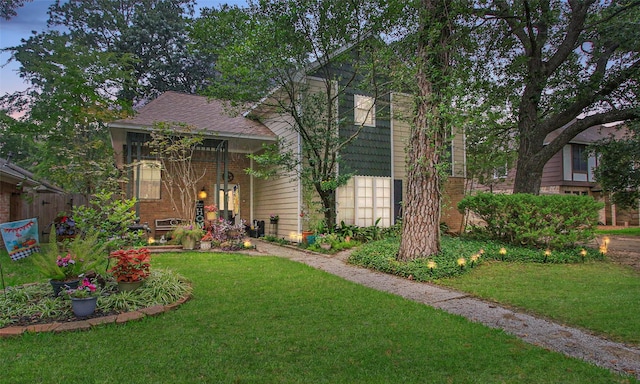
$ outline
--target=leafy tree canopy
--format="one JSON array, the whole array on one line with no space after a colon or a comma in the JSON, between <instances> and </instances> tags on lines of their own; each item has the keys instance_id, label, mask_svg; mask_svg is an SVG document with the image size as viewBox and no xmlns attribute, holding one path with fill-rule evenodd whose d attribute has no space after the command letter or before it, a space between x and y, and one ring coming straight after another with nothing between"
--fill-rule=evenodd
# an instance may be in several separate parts
<instances>
[{"instance_id":1,"label":"leafy tree canopy","mask_svg":"<svg viewBox=\"0 0 640 384\"><path fill-rule=\"evenodd\" d=\"M195 23L192 33L198 50L207 51L216 58L216 80L208 90L211 96L244 102L260 100L260 107L252 112L259 118L263 112L279 112L283 117L282 121L302 137L300 155L296 155L298 149L290 146L272 146L266 150L278 152L253 157L266 166L278 166L286 172L297 173L305 183L315 189L322 202L326 222L331 225L335 224L335 190L346 182L350 176L337 173L341 150L356 138L362 125L351 134L341 137L339 128L354 125L353 119L339 119L338 108L345 107L345 95L356 90L373 96L377 101L382 91L378 82L375 54L377 40L365 38L376 36L384 29L389 6L384 2L356 1L344 2L309 0L272 1L250 2L247 8L225 6L204 11L202 17ZM307 75L315 76L316 81L308 81Z\"/></svg>"},{"instance_id":2,"label":"leafy tree canopy","mask_svg":"<svg viewBox=\"0 0 640 384\"><path fill-rule=\"evenodd\" d=\"M492 124L498 122L503 127L497 131L511 130L518 153L515 192L539 193L543 165L577 134L592 126L605 123L638 118L638 81L640 77L640 28L636 28L640 15L640 1L598 1L594 0L575 2L541 0L520 2L496 1L481 1L474 4L475 19L470 20L472 41L478 42L476 48L468 51L471 75L466 100L473 115L486 118ZM566 125L569 126L555 139L546 144L545 137L551 132ZM495 113L500 113L501 117L492 121Z\"/></svg>"},{"instance_id":3,"label":"leafy tree canopy","mask_svg":"<svg viewBox=\"0 0 640 384\"><path fill-rule=\"evenodd\" d=\"M9 20L13 17L17 16L16 9L23 6L25 2L33 1L31 0L3 0L0 4L0 18L4 18L5 20Z\"/></svg>"}]
</instances>

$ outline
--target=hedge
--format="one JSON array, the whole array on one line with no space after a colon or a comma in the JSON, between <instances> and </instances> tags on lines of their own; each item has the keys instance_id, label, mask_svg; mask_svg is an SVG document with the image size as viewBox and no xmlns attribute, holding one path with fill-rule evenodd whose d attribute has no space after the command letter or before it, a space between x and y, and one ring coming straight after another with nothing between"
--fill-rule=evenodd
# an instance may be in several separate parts
<instances>
[{"instance_id":1,"label":"hedge","mask_svg":"<svg viewBox=\"0 0 640 384\"><path fill-rule=\"evenodd\" d=\"M465 197L458 205L459 212L472 211L482 219L486 225L481 227L483 232L493 239L517 245L530 245L560 248L574 245L578 242L588 241L594 237L594 232L598 222L598 212L604 205L587 196L567 195L496 194L488 193L480 193L476 195Z\"/></svg>"}]
</instances>

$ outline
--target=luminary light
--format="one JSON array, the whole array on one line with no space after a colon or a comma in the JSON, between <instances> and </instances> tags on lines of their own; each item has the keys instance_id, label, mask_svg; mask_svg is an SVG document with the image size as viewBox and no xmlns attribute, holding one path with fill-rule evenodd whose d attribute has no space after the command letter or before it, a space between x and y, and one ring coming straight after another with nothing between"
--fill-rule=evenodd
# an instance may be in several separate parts
<instances>
[{"instance_id":1,"label":"luminary light","mask_svg":"<svg viewBox=\"0 0 640 384\"><path fill-rule=\"evenodd\" d=\"M499 253L499 254L503 256L506 255L507 251L506 248L502 247L504 248L500 248Z\"/></svg>"},{"instance_id":2,"label":"luminary light","mask_svg":"<svg viewBox=\"0 0 640 384\"><path fill-rule=\"evenodd\" d=\"M427 263L427 267L431 270L432 270L437 267L437 265L434 261L430 261Z\"/></svg>"},{"instance_id":3,"label":"luminary light","mask_svg":"<svg viewBox=\"0 0 640 384\"><path fill-rule=\"evenodd\" d=\"M586 257L587 253L588 252L584 249L583 248L580 252L580 254L582 257Z\"/></svg>"},{"instance_id":4,"label":"luminary light","mask_svg":"<svg viewBox=\"0 0 640 384\"><path fill-rule=\"evenodd\" d=\"M244 243L244 247L247 248L252 248L252 244L251 241L247 240Z\"/></svg>"},{"instance_id":5,"label":"luminary light","mask_svg":"<svg viewBox=\"0 0 640 384\"><path fill-rule=\"evenodd\" d=\"M457 259L457 263L460 267L464 267L466 263L466 259L464 257L460 257L462 258Z\"/></svg>"},{"instance_id":6,"label":"luminary light","mask_svg":"<svg viewBox=\"0 0 640 384\"><path fill-rule=\"evenodd\" d=\"M153 244L155 243L155 239L153 237L149 237L151 238L148 238L148 244Z\"/></svg>"}]
</instances>

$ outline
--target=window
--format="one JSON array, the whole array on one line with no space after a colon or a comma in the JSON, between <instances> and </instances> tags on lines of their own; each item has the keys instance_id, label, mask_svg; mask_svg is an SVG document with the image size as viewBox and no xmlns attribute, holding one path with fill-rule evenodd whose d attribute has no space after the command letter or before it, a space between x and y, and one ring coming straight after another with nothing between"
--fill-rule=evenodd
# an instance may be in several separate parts
<instances>
[{"instance_id":1,"label":"window","mask_svg":"<svg viewBox=\"0 0 640 384\"><path fill-rule=\"evenodd\" d=\"M572 168L573 172L587 173L588 169L588 159L587 154L586 145L578 144L572 144Z\"/></svg>"},{"instance_id":2,"label":"window","mask_svg":"<svg viewBox=\"0 0 640 384\"><path fill-rule=\"evenodd\" d=\"M506 178L508 175L508 168L506 163L504 166L500 166L495 168L493 171L493 179L497 180Z\"/></svg>"},{"instance_id":3,"label":"window","mask_svg":"<svg viewBox=\"0 0 640 384\"><path fill-rule=\"evenodd\" d=\"M342 186L337 190L338 208L338 221L343 221L348 224L352 224L364 227L374 225L379 218L381 220L377 223L382 227L389 227L391 224L391 213L393 209L392 202L392 195L391 191L392 185L390 178L382 177L355 176L350 179L346 185Z\"/></svg>"},{"instance_id":4,"label":"window","mask_svg":"<svg viewBox=\"0 0 640 384\"><path fill-rule=\"evenodd\" d=\"M375 126L375 108L374 99L371 97L359 95L354 95L354 122L356 125Z\"/></svg>"},{"instance_id":5,"label":"window","mask_svg":"<svg viewBox=\"0 0 640 384\"><path fill-rule=\"evenodd\" d=\"M160 199L161 181L161 166L159 161L144 161L144 160L133 166L134 174L134 187L133 189L135 197L146 200Z\"/></svg>"}]
</instances>

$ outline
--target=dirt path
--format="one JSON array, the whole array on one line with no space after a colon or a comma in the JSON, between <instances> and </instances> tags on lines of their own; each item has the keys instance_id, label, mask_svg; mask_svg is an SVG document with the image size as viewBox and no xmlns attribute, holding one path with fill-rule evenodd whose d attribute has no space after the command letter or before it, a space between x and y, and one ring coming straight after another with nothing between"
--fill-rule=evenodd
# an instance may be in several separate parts
<instances>
[{"instance_id":1,"label":"dirt path","mask_svg":"<svg viewBox=\"0 0 640 384\"><path fill-rule=\"evenodd\" d=\"M569 356L579 358L619 373L632 375L640 380L640 348L613 342L590 334L582 330L569 327L522 313L488 302L473 298L464 293L442 288L428 283L421 283L347 264L348 253L344 252L334 256L330 256L301 251L292 247L283 247L262 241L258 241L258 251L262 254L284 257L302 263L374 289L385 291L455 314L463 316L474 322L478 322L490 327L501 329L529 343L563 353ZM623 252L621 249L614 252Z\"/></svg>"}]
</instances>

